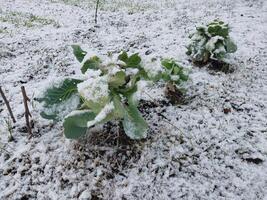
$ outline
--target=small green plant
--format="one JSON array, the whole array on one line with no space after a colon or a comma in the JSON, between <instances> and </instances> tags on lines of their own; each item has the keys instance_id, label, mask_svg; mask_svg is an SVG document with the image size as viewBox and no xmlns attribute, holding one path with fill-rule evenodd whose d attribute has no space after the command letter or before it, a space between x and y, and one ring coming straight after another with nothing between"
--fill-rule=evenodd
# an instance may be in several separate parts
<instances>
[{"instance_id":1,"label":"small green plant","mask_svg":"<svg viewBox=\"0 0 267 200\"><path fill-rule=\"evenodd\" d=\"M7 130L9 134L8 141L13 141L14 139L13 135L12 134L13 130L11 129L13 129L11 120L8 118L9 119L5 119L6 127Z\"/></svg>"},{"instance_id":2,"label":"small green plant","mask_svg":"<svg viewBox=\"0 0 267 200\"><path fill-rule=\"evenodd\" d=\"M198 63L204 64L211 60L216 60L218 61L227 62L227 53L234 53L237 49L237 47L230 37L228 32L230 31L229 26L222 21L216 20L210 23L206 26L201 26L196 28L196 32L190 35L189 38L191 39L190 43L187 47L187 54L191 57L193 62Z\"/></svg>"},{"instance_id":3,"label":"small green plant","mask_svg":"<svg viewBox=\"0 0 267 200\"><path fill-rule=\"evenodd\" d=\"M159 80L170 81L177 84L188 79L183 72L181 67L172 60L163 60L162 63L163 68L152 75L146 68L142 66L140 56L137 54L128 55L125 51L121 53L113 59L113 56L108 62L96 56L92 56L86 59L87 52L83 50L77 45L72 46L75 57L82 65L81 69L84 79L77 79L67 78L60 84L47 89L43 95L38 101L43 103L44 110L41 112L41 116L48 119L59 120L64 119L63 123L65 136L72 139L78 138L86 134L87 130L95 125L104 123L113 120L122 120L123 127L126 134L132 139L140 139L145 138L147 134L148 126L138 109L138 100L135 94L139 89L138 84L140 80L149 81L157 81Z\"/></svg>"},{"instance_id":4,"label":"small green plant","mask_svg":"<svg viewBox=\"0 0 267 200\"><path fill-rule=\"evenodd\" d=\"M165 96L169 99L172 104L178 104L183 102L184 100L184 89L180 87L179 87L182 83L187 81L189 78L188 73L189 71L187 70L175 61L176 60L170 59L164 59L160 62L165 70L162 74L162 79L167 82L166 86L165 87Z\"/></svg>"},{"instance_id":5,"label":"small green plant","mask_svg":"<svg viewBox=\"0 0 267 200\"><path fill-rule=\"evenodd\" d=\"M184 68L173 59L163 59L161 62L161 64L165 69L163 73L161 74L161 78L166 81L176 85L178 85L188 80L188 72L185 71Z\"/></svg>"}]
</instances>

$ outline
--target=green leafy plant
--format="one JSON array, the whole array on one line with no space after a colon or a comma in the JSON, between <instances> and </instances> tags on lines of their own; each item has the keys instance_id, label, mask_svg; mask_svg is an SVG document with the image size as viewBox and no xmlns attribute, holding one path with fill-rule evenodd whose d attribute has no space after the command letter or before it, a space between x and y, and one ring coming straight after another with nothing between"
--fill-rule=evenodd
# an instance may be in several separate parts
<instances>
[{"instance_id":1,"label":"green leafy plant","mask_svg":"<svg viewBox=\"0 0 267 200\"><path fill-rule=\"evenodd\" d=\"M161 76L163 80L171 83L174 84L178 85L182 83L183 82L187 81L189 77L188 76L188 72L185 71L184 68L173 59L163 59L161 62L161 64L165 69Z\"/></svg>"},{"instance_id":2,"label":"green leafy plant","mask_svg":"<svg viewBox=\"0 0 267 200\"><path fill-rule=\"evenodd\" d=\"M187 47L187 55L189 55L195 63L200 63L204 64L211 60L215 60L219 61L226 62L227 54L230 53L234 53L237 49L237 47L230 37L229 34L230 30L228 24L225 24L223 21L215 20L206 26L200 26L196 28L196 32L190 35L190 43Z\"/></svg>"},{"instance_id":3,"label":"green leafy plant","mask_svg":"<svg viewBox=\"0 0 267 200\"><path fill-rule=\"evenodd\" d=\"M161 69L153 74L149 73L156 67L153 62L150 71L143 66L141 58L138 54L129 55L124 51L114 59L109 58L109 62L96 56L87 57L87 52L83 50L77 45L72 46L74 55L81 64L81 72L83 75L83 79L66 78L61 84L55 85L45 91L42 97L37 100L43 103L43 109L41 116L48 119L59 120L63 119L64 132L66 137L72 139L78 138L86 134L88 129L98 124L101 124L113 120L121 120L125 133L132 139L140 139L145 138L147 134L148 126L137 107L139 102L136 97L136 93L139 89L138 84L139 80L152 81L157 81L161 80L170 82L174 84L180 84L181 81L186 81L188 78L181 67L174 60L168 59L162 60L161 66L156 66Z\"/></svg>"}]
</instances>

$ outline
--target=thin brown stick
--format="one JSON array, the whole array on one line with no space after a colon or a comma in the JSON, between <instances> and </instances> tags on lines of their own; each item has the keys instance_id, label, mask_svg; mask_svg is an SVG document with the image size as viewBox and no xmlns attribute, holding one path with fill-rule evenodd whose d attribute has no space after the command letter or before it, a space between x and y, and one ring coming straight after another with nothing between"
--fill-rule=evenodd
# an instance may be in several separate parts
<instances>
[{"instance_id":1,"label":"thin brown stick","mask_svg":"<svg viewBox=\"0 0 267 200\"><path fill-rule=\"evenodd\" d=\"M0 92L3 99L6 105L10 115L12 119L13 123L16 123L16 121L10 106L9 102L6 97L0 85Z\"/></svg>"},{"instance_id":2,"label":"thin brown stick","mask_svg":"<svg viewBox=\"0 0 267 200\"><path fill-rule=\"evenodd\" d=\"M95 24L97 24L97 18L98 14L99 2L101 0L97 0L96 4L95 15Z\"/></svg>"},{"instance_id":3,"label":"thin brown stick","mask_svg":"<svg viewBox=\"0 0 267 200\"><path fill-rule=\"evenodd\" d=\"M29 110L28 106L28 102L30 102L30 100L27 95L25 89L25 87L23 86L21 86L21 90L22 92L24 105L25 111L25 117L27 128L29 134L32 135L32 132L30 120L29 118L32 117L32 116Z\"/></svg>"}]
</instances>

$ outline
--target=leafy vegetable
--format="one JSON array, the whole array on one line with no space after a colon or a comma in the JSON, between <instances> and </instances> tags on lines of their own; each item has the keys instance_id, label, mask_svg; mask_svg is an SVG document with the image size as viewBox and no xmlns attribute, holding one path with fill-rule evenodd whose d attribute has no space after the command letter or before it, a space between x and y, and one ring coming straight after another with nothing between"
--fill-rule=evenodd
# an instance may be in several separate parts
<instances>
[{"instance_id":1,"label":"leafy vegetable","mask_svg":"<svg viewBox=\"0 0 267 200\"><path fill-rule=\"evenodd\" d=\"M137 83L141 80L151 80L155 81L162 80L175 84L179 84L183 81L187 81L188 77L181 66L172 59L163 59L159 66L154 65L149 69L141 65L141 57L137 54L128 55L126 52L122 52L116 59L109 62L103 61L98 57L94 56L89 59L84 61L85 53L79 46L73 46L75 56L82 64L81 72L84 74L85 80L67 79L58 87L54 86L46 91L43 97L38 100L44 103L45 111L40 114L45 118L50 119L60 119L60 116L66 116L63 123L65 136L72 139L76 139L86 134L88 128L113 120L121 120L126 134L130 139L141 139L147 136L148 125L138 109L138 99L134 98L139 88ZM80 102L83 104L78 108ZM154 70L157 66L158 70ZM153 71L153 75L149 74ZM72 110L79 108L75 111Z\"/></svg>"},{"instance_id":2,"label":"leafy vegetable","mask_svg":"<svg viewBox=\"0 0 267 200\"><path fill-rule=\"evenodd\" d=\"M237 47L231 39L229 35L230 30L228 25L223 22L218 20L214 20L214 21L210 23L206 26L201 26L196 28L196 32L188 37L191 39L189 46L188 44L187 49L187 54L192 58L193 62L205 63L211 60L217 60L226 62L226 58L228 53L234 53L237 49Z\"/></svg>"},{"instance_id":3,"label":"leafy vegetable","mask_svg":"<svg viewBox=\"0 0 267 200\"><path fill-rule=\"evenodd\" d=\"M165 71L162 76L162 78L166 81L172 82L176 84L179 84L183 82L188 80L188 75L185 71L184 68L177 63L172 59L163 59L161 62L162 66L165 67Z\"/></svg>"}]
</instances>

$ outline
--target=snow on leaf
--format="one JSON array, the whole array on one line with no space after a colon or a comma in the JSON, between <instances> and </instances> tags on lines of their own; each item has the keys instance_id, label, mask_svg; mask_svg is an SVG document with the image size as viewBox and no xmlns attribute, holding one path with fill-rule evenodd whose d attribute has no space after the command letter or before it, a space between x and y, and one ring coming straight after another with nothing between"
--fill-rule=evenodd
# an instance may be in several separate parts
<instances>
[{"instance_id":1,"label":"snow on leaf","mask_svg":"<svg viewBox=\"0 0 267 200\"><path fill-rule=\"evenodd\" d=\"M44 93L41 98L37 98L37 101L43 103L43 107L44 109L41 113L42 117L48 119L58 120L62 118L66 113L66 111L70 111L77 108L80 102L80 98L77 95L77 84L81 83L81 80L75 79L70 79L68 78L63 81L59 86L54 86L51 88L47 89Z\"/></svg>"},{"instance_id":2,"label":"snow on leaf","mask_svg":"<svg viewBox=\"0 0 267 200\"><path fill-rule=\"evenodd\" d=\"M90 77L86 80L84 82L80 83L77 85L79 94L82 96L89 108L94 110L96 113L108 102L109 98L109 92L107 76L98 76L96 77Z\"/></svg>"},{"instance_id":3,"label":"snow on leaf","mask_svg":"<svg viewBox=\"0 0 267 200\"><path fill-rule=\"evenodd\" d=\"M113 117L112 113L114 109L114 105L113 102L111 102L105 105L105 106L97 115L93 120L87 122L87 126L88 128L93 126L94 125L101 123L104 123L111 120Z\"/></svg>"},{"instance_id":4,"label":"snow on leaf","mask_svg":"<svg viewBox=\"0 0 267 200\"><path fill-rule=\"evenodd\" d=\"M131 98L128 98L128 101L129 105L124 109L126 110L125 113L123 121L123 125L126 135L132 139L142 139L147 137L147 134L148 126L146 122L142 116L137 108L132 101Z\"/></svg>"}]
</instances>

